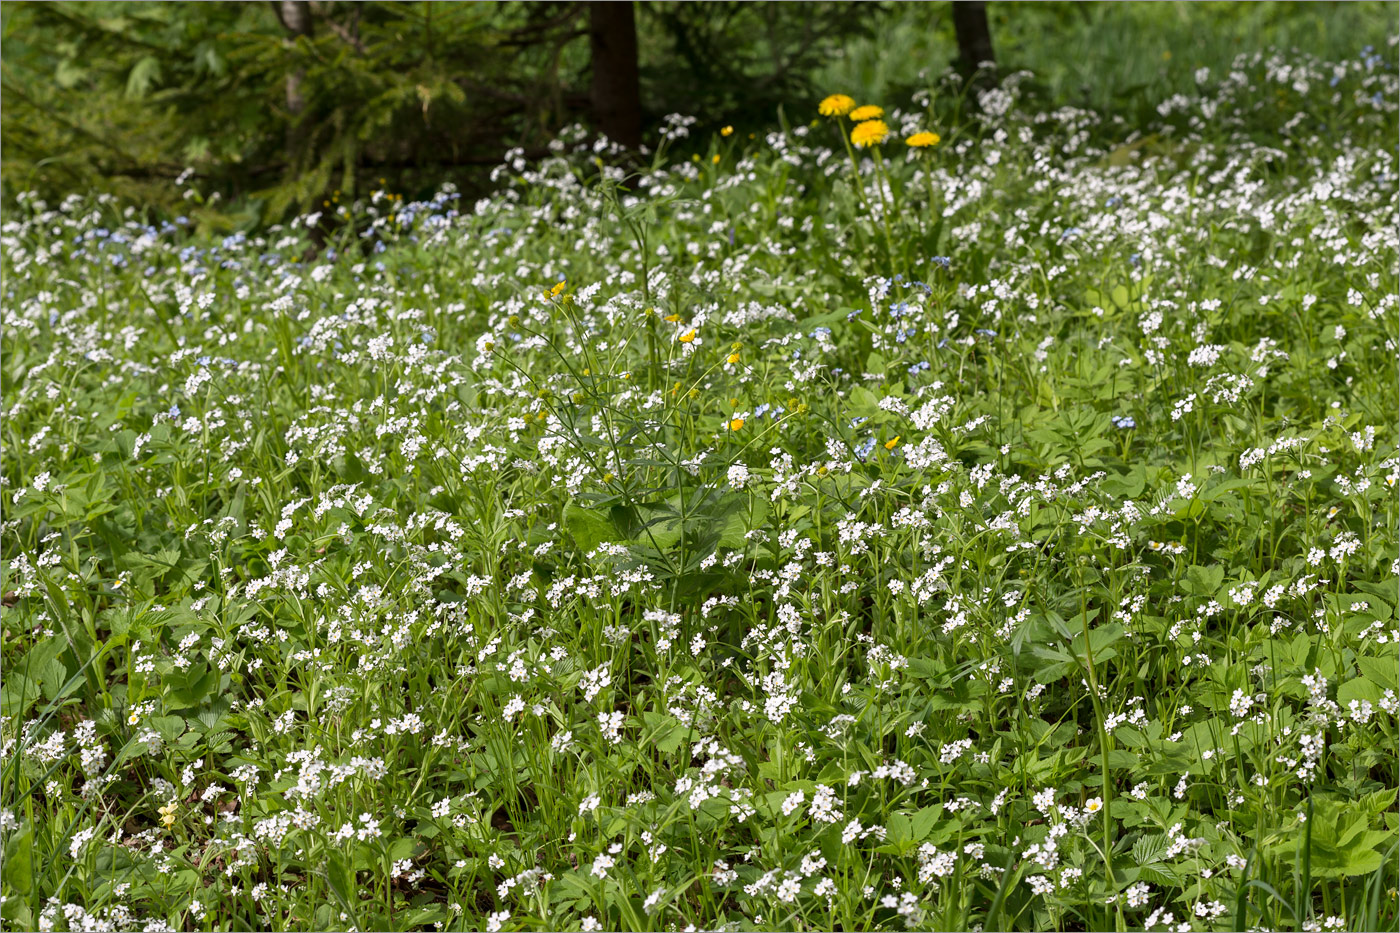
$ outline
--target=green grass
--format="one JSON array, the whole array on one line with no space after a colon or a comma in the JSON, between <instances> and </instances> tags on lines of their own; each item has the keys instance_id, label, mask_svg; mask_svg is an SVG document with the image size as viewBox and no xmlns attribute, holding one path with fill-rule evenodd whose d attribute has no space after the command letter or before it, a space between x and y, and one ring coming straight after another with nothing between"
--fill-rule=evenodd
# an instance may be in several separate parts
<instances>
[{"instance_id":1,"label":"green grass","mask_svg":"<svg viewBox=\"0 0 1400 933\"><path fill-rule=\"evenodd\" d=\"M492 198L407 203L384 193L328 208L340 231L318 255L302 222L255 237L205 240L112 201L22 202L3 227L3 586L0 800L5 928L246 929L1396 929L1397 743L1396 75L1388 58L1325 63L1292 53L1246 61L1131 130L1087 111L1047 113L1027 79L1012 78L967 122L950 84L918 100L879 98L895 131L932 128L945 138L911 158L898 134L878 149L849 150L842 118L816 120L816 101L787 132L672 140L701 150L626 177L572 137L547 161L503 165Z\"/></svg>"},{"instance_id":2,"label":"green grass","mask_svg":"<svg viewBox=\"0 0 1400 933\"><path fill-rule=\"evenodd\" d=\"M1212 68L1218 81L1237 54L1270 47L1298 51L1331 62L1356 57L1366 45L1381 49L1394 29L1399 6L1392 2L1166 2L1009 2L993 0L987 6L994 48L1002 71L1030 70L1041 92L1054 102L1133 116L1175 93L1193 93L1198 68ZM819 85L834 90L851 89L882 99L896 99L951 64L958 53L947 3L900 3L881 21L875 37L853 39L817 78Z\"/></svg>"}]
</instances>

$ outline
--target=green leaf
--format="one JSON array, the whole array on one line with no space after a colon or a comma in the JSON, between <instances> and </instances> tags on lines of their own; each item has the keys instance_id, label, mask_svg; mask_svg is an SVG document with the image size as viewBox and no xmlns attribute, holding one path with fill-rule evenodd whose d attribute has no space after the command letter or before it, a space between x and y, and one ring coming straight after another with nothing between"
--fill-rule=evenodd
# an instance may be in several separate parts
<instances>
[{"instance_id":1,"label":"green leaf","mask_svg":"<svg viewBox=\"0 0 1400 933\"><path fill-rule=\"evenodd\" d=\"M942 811L942 804L935 804L924 808L916 812L910 822L912 841L920 841L927 837L935 824Z\"/></svg>"},{"instance_id":2,"label":"green leaf","mask_svg":"<svg viewBox=\"0 0 1400 933\"><path fill-rule=\"evenodd\" d=\"M152 55L148 55L139 60L132 68L129 73L126 88L126 97L130 99L138 99L146 96L150 91L161 79L161 67L159 59Z\"/></svg>"},{"instance_id":3,"label":"green leaf","mask_svg":"<svg viewBox=\"0 0 1400 933\"><path fill-rule=\"evenodd\" d=\"M852 415L869 418L879 413L879 399L871 390L863 386L856 386L851 390L849 410Z\"/></svg>"},{"instance_id":4,"label":"green leaf","mask_svg":"<svg viewBox=\"0 0 1400 933\"><path fill-rule=\"evenodd\" d=\"M746 511L736 510L730 514L723 527L719 541L720 546L741 549L747 544L746 536L748 532L764 527L771 509L768 498L756 497L753 501L752 518Z\"/></svg>"},{"instance_id":5,"label":"green leaf","mask_svg":"<svg viewBox=\"0 0 1400 933\"><path fill-rule=\"evenodd\" d=\"M1357 659L1357 665L1367 680L1383 689L1387 688L1394 689L1397 681L1397 663L1395 659L1384 659L1364 657Z\"/></svg>"},{"instance_id":6,"label":"green leaf","mask_svg":"<svg viewBox=\"0 0 1400 933\"><path fill-rule=\"evenodd\" d=\"M206 664L200 663L191 666L183 675L170 678L172 685L168 695L169 700L177 707L191 707L197 705L214 690L219 680L219 671L211 670Z\"/></svg>"},{"instance_id":7,"label":"green leaf","mask_svg":"<svg viewBox=\"0 0 1400 933\"><path fill-rule=\"evenodd\" d=\"M1160 860L1168 847L1168 841L1165 835L1161 834L1139 836L1133 845L1132 854L1133 861L1138 865L1146 865Z\"/></svg>"},{"instance_id":8,"label":"green leaf","mask_svg":"<svg viewBox=\"0 0 1400 933\"><path fill-rule=\"evenodd\" d=\"M1354 701L1360 702L1364 700L1376 705L1383 697L1382 688L1368 679L1360 678L1355 678L1340 685L1337 691L1337 703L1345 710L1349 709L1350 703Z\"/></svg>"},{"instance_id":9,"label":"green leaf","mask_svg":"<svg viewBox=\"0 0 1400 933\"><path fill-rule=\"evenodd\" d=\"M148 720L150 727L156 731L166 743L175 742L184 732L186 727L185 720L179 716L154 716Z\"/></svg>"},{"instance_id":10,"label":"green leaf","mask_svg":"<svg viewBox=\"0 0 1400 933\"><path fill-rule=\"evenodd\" d=\"M914 840L913 827L910 818L903 813L895 812L886 820L887 837L890 843L896 846L901 846Z\"/></svg>"},{"instance_id":11,"label":"green leaf","mask_svg":"<svg viewBox=\"0 0 1400 933\"><path fill-rule=\"evenodd\" d=\"M0 874L5 884L21 895L28 895L33 887L32 834L32 827L26 826L24 830L11 836L4 845L4 864Z\"/></svg>"},{"instance_id":12,"label":"green leaf","mask_svg":"<svg viewBox=\"0 0 1400 933\"><path fill-rule=\"evenodd\" d=\"M581 551L589 553L605 542L616 542L625 540L610 516L598 510L584 508L571 503L565 506L563 513L563 521L566 529Z\"/></svg>"},{"instance_id":13,"label":"green leaf","mask_svg":"<svg viewBox=\"0 0 1400 933\"><path fill-rule=\"evenodd\" d=\"M331 890L342 903L347 906L354 904L358 899L358 889L354 872L343 854L336 851L331 853L327 862L327 879Z\"/></svg>"},{"instance_id":14,"label":"green leaf","mask_svg":"<svg viewBox=\"0 0 1400 933\"><path fill-rule=\"evenodd\" d=\"M41 696L41 688L38 682L17 671L8 670L0 684L0 714L10 718L21 718Z\"/></svg>"},{"instance_id":15,"label":"green leaf","mask_svg":"<svg viewBox=\"0 0 1400 933\"><path fill-rule=\"evenodd\" d=\"M1183 583L1183 587L1189 594L1205 597L1215 596L1224 581L1224 567L1217 564L1208 566L1192 565L1187 569Z\"/></svg>"},{"instance_id":16,"label":"green leaf","mask_svg":"<svg viewBox=\"0 0 1400 933\"><path fill-rule=\"evenodd\" d=\"M1140 463L1127 473L1107 477L1102 482L1101 487L1104 492L1115 497L1125 499L1134 499L1142 494L1146 484L1146 471L1144 466Z\"/></svg>"}]
</instances>

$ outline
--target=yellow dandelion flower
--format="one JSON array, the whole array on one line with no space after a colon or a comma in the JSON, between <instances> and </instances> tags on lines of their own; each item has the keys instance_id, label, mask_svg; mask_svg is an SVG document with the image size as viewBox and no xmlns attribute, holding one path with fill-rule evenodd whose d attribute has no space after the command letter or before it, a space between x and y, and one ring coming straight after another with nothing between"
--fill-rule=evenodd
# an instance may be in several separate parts
<instances>
[{"instance_id":1,"label":"yellow dandelion flower","mask_svg":"<svg viewBox=\"0 0 1400 933\"><path fill-rule=\"evenodd\" d=\"M695 329L692 329L683 334L679 337L679 341L683 343L692 343L696 338L697 333Z\"/></svg>"},{"instance_id":2,"label":"yellow dandelion flower","mask_svg":"<svg viewBox=\"0 0 1400 933\"><path fill-rule=\"evenodd\" d=\"M906 144L913 148L924 148L936 146L941 141L941 137L936 133L924 131L910 136L906 139Z\"/></svg>"},{"instance_id":3,"label":"yellow dandelion flower","mask_svg":"<svg viewBox=\"0 0 1400 933\"><path fill-rule=\"evenodd\" d=\"M734 132L733 126L727 125L720 130L721 137L726 137L731 136Z\"/></svg>"},{"instance_id":4,"label":"yellow dandelion flower","mask_svg":"<svg viewBox=\"0 0 1400 933\"><path fill-rule=\"evenodd\" d=\"M865 105L852 110L849 114L849 118L856 123L872 120L883 116L883 109L875 105Z\"/></svg>"},{"instance_id":5,"label":"yellow dandelion flower","mask_svg":"<svg viewBox=\"0 0 1400 933\"><path fill-rule=\"evenodd\" d=\"M889 451L892 451L897 445L901 438L902 437L897 435L892 439L884 444L884 448Z\"/></svg>"},{"instance_id":6,"label":"yellow dandelion flower","mask_svg":"<svg viewBox=\"0 0 1400 933\"><path fill-rule=\"evenodd\" d=\"M842 116L850 112L856 105L855 100L846 94L832 94L820 102L818 109L819 113L824 116Z\"/></svg>"},{"instance_id":7,"label":"yellow dandelion flower","mask_svg":"<svg viewBox=\"0 0 1400 933\"><path fill-rule=\"evenodd\" d=\"M869 120L860 123L854 128L851 134L851 141L858 149L881 144L891 134L887 125L882 120Z\"/></svg>"},{"instance_id":8,"label":"yellow dandelion flower","mask_svg":"<svg viewBox=\"0 0 1400 933\"><path fill-rule=\"evenodd\" d=\"M729 427L731 431L738 431L743 428L745 421L743 418L734 418L729 423Z\"/></svg>"}]
</instances>

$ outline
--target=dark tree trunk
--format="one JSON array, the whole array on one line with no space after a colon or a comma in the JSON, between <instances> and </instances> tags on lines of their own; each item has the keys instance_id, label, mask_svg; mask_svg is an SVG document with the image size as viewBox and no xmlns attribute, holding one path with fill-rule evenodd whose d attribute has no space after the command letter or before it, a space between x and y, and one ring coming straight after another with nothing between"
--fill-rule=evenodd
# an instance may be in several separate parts
<instances>
[{"instance_id":1,"label":"dark tree trunk","mask_svg":"<svg viewBox=\"0 0 1400 933\"><path fill-rule=\"evenodd\" d=\"M305 68L297 67L289 71L286 76L285 99L290 118L287 129L287 145L289 161L295 164L301 162L305 141L305 132L300 119L306 105L302 87L305 79ZM279 21L289 34L288 41L294 42L301 37L310 38L313 34L312 13L309 0L271 0Z\"/></svg>"},{"instance_id":2,"label":"dark tree trunk","mask_svg":"<svg viewBox=\"0 0 1400 933\"><path fill-rule=\"evenodd\" d=\"M981 0L953 0L953 19L959 51L957 67L965 79L973 78L982 62L996 63L986 11L986 3Z\"/></svg>"},{"instance_id":3,"label":"dark tree trunk","mask_svg":"<svg viewBox=\"0 0 1400 933\"><path fill-rule=\"evenodd\" d=\"M633 1L599 2L588 2L592 76L590 92L591 102L600 130L615 142L634 149L641 145L641 109L639 83L637 40Z\"/></svg>"}]
</instances>

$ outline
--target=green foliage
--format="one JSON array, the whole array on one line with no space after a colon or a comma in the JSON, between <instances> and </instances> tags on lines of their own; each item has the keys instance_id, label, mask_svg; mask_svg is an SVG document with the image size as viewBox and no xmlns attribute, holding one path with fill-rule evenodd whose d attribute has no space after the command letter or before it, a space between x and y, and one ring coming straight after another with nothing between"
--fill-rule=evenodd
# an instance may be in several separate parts
<instances>
[{"instance_id":1,"label":"green foliage","mask_svg":"<svg viewBox=\"0 0 1400 933\"><path fill-rule=\"evenodd\" d=\"M816 97L759 142L695 129L685 150L612 165L582 132L567 133L544 157L499 165L499 190L469 206L452 186L418 202L359 186L334 202L344 222L328 233L303 214L249 235L215 236L107 197L15 198L0 254L7 308L0 326L0 845L0 920L15 929L732 929L857 930L1394 929L1397 921L1397 498L1397 69L1375 56L1328 63L1295 54L1229 63L1238 71L1132 129L1094 113L1044 109L1028 77L1010 75L980 113L948 126L962 90L952 77L885 106L893 135L879 148L848 148L849 119L814 117ZM288 49L272 30L245 51L269 57L266 101L285 100L285 63L304 65L308 134L337 106L320 88L324 36ZM132 56L115 89L159 98L181 71ZM909 154L903 134L939 130L941 144ZM362 75L361 99L397 84Z\"/></svg>"},{"instance_id":2,"label":"green foliage","mask_svg":"<svg viewBox=\"0 0 1400 933\"><path fill-rule=\"evenodd\" d=\"M184 213L209 230L251 229L320 207L326 226L346 200L375 187L414 197L428 196L445 179L472 193L488 187L487 171L513 146L538 154L563 126L589 118L585 3L358 3L312 0L312 36L292 39L268 3L18 2L0 10L4 200L29 190L54 201L71 192L107 191L171 217ZM834 3L645 3L638 4L642 100L652 124L669 111L690 114L711 125L734 124L741 132L766 130L780 111L795 112L812 96L843 88L891 98L924 86L955 53L947 4ZM1156 117L1152 107L1171 92L1194 90L1196 68L1222 70L1246 41L1302 46L1337 60L1383 41L1392 7L1384 3L1312 4L1125 3L1097 4L994 2L990 8L1003 71L1029 66L1041 80L1025 90L1052 102L1089 106L1142 124ZM1160 139L1137 140L1108 155L1112 162L1164 145ZM1124 54L1151 44L1154 49L1191 48L1192 56ZM301 105L291 107L289 78ZM962 119L951 105L945 119Z\"/></svg>"},{"instance_id":3,"label":"green foliage","mask_svg":"<svg viewBox=\"0 0 1400 933\"><path fill-rule=\"evenodd\" d=\"M733 122L747 127L765 125L780 106L810 99L817 91L812 76L848 42L873 35L889 14L890 4L863 2L810 2L792 6L780 3L721 0L702 4L643 1L639 28L648 103L659 112L680 112L693 115L706 122Z\"/></svg>"},{"instance_id":4,"label":"green foliage","mask_svg":"<svg viewBox=\"0 0 1400 933\"><path fill-rule=\"evenodd\" d=\"M566 115L559 93L562 40L539 28L535 7L511 4L314 3L313 35L291 39L267 3L15 3L4 11L5 183L8 194L31 189L50 196L76 190L107 190L224 229L284 218L288 211L330 207L371 183L413 193L461 174L473 162L494 163L506 145L540 146ZM189 200L176 177L224 200ZM294 76L299 107L291 107L288 76Z\"/></svg>"}]
</instances>

